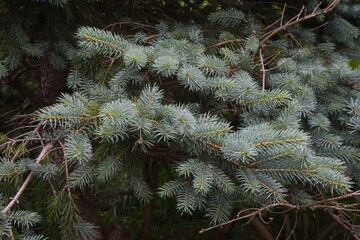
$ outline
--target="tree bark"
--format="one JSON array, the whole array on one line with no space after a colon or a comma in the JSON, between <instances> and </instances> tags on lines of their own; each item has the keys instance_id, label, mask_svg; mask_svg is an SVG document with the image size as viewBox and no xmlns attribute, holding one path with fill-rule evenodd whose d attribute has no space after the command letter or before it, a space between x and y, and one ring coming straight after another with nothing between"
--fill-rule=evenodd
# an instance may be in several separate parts
<instances>
[{"instance_id":1,"label":"tree bark","mask_svg":"<svg viewBox=\"0 0 360 240\"><path fill-rule=\"evenodd\" d=\"M61 93L67 90L66 86L67 76L67 71L61 71L54 68L53 68L46 57L45 56L42 60L42 64L40 67L40 77L41 91L42 99L44 103L43 105L47 106L48 105L54 104Z\"/></svg>"},{"instance_id":2,"label":"tree bark","mask_svg":"<svg viewBox=\"0 0 360 240\"><path fill-rule=\"evenodd\" d=\"M151 164L151 162L146 163L145 169L146 173L145 178L150 187L150 188L154 193L156 190L159 172L159 162L154 160ZM150 239L151 237L151 224L152 206L154 199L153 199L146 205L144 210L143 227L143 239Z\"/></svg>"},{"instance_id":3,"label":"tree bark","mask_svg":"<svg viewBox=\"0 0 360 240\"><path fill-rule=\"evenodd\" d=\"M29 69L27 67L23 67L10 73L5 79L4 77L4 83L13 88L14 89L25 98L29 99L32 104L37 107L39 107L43 106L43 102L41 98L37 95L34 92L34 91L20 81L19 82L19 77Z\"/></svg>"},{"instance_id":4,"label":"tree bark","mask_svg":"<svg viewBox=\"0 0 360 240\"><path fill-rule=\"evenodd\" d=\"M274 236L271 233L263 223L256 217L254 217L252 221L250 223L257 229L259 233L262 237L263 239L268 240L275 240Z\"/></svg>"},{"instance_id":5,"label":"tree bark","mask_svg":"<svg viewBox=\"0 0 360 240\"><path fill-rule=\"evenodd\" d=\"M75 192L76 195L77 193L78 198L76 202L76 204L79 209L81 216L82 219L88 222L93 224L94 226L98 226L99 224L99 220L96 211L96 207L94 203L91 198L91 192L89 187L85 187L84 189L80 190L80 189ZM102 237L100 239L104 239L104 235L103 231L99 228L99 232Z\"/></svg>"}]
</instances>

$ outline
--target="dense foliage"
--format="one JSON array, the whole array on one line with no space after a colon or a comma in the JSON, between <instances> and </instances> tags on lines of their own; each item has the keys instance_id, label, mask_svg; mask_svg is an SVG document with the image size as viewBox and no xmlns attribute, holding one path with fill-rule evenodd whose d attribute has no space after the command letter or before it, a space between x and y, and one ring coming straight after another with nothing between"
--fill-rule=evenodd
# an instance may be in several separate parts
<instances>
[{"instance_id":1,"label":"dense foliage","mask_svg":"<svg viewBox=\"0 0 360 240\"><path fill-rule=\"evenodd\" d=\"M359 172L360 156L360 100L359 92L360 2L356 0L271 2L264 5L253 1L204 1L200 4L183 1L162 1L137 1L118 4L119 10L112 10L117 4L111 1L48 1L43 2L8 1L2 5L3 20L8 26L1 31L0 76L3 80L4 109L13 109L14 105L6 99L16 99L19 111L26 111L23 100L7 90L11 87L26 98L35 113L12 120L20 126L10 132L5 125L1 139L0 177L1 209L0 235L6 239L112 239L151 237L151 215L172 224L172 218L200 223L197 230L211 226L201 231L211 239L211 228L218 228L218 234L231 238L232 232L247 234L238 223L251 223L264 239L310 238L314 232L318 240L335 235L333 229L341 229L340 234L360 239L357 213L360 178ZM133 226L143 211L143 230L141 234L134 233L136 227L126 231L125 226ZM161 233L158 238L180 238ZM25 8L31 9L28 15L22 15ZM187 237L200 237L195 233L189 233ZM330 216L336 224L325 221ZM309 222L317 223L309 230ZM181 218L173 209L186 216ZM126 13L135 20L123 17ZM324 224L330 227L321 231ZM271 231L266 224L273 224ZM186 22L180 18L187 15ZM53 20L45 23L41 19Z\"/></svg>"}]
</instances>

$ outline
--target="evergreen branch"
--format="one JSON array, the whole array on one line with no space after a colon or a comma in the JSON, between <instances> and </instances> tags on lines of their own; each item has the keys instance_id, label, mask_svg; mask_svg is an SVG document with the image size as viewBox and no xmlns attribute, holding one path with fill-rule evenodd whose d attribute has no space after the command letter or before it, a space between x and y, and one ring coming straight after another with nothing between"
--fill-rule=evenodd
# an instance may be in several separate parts
<instances>
[{"instance_id":1,"label":"evergreen branch","mask_svg":"<svg viewBox=\"0 0 360 240\"><path fill-rule=\"evenodd\" d=\"M298 138L294 137L296 138L287 138L278 140L268 141L261 141L257 143L252 145L253 146L255 147L268 146L280 144L289 143L297 143L302 142L305 140L302 138Z\"/></svg>"},{"instance_id":2,"label":"evergreen branch","mask_svg":"<svg viewBox=\"0 0 360 240\"><path fill-rule=\"evenodd\" d=\"M257 172L284 172L299 173L312 174L316 174L317 172L316 170L302 169L296 169L274 168L270 169L270 168L265 169L261 168L250 168L252 171Z\"/></svg>"},{"instance_id":3,"label":"evergreen branch","mask_svg":"<svg viewBox=\"0 0 360 240\"><path fill-rule=\"evenodd\" d=\"M342 26L339 29L343 30L342 33L349 37L353 37L356 38L358 37L360 32L358 28L354 26L345 20L341 18L336 18L332 21L334 21L340 26ZM344 31L345 30L347 31Z\"/></svg>"},{"instance_id":4,"label":"evergreen branch","mask_svg":"<svg viewBox=\"0 0 360 240\"><path fill-rule=\"evenodd\" d=\"M198 137L205 136L214 135L222 133L226 133L230 131L227 129L216 129L218 130L213 130L205 132L195 133L193 135L194 137Z\"/></svg>"},{"instance_id":5,"label":"evergreen branch","mask_svg":"<svg viewBox=\"0 0 360 240\"><path fill-rule=\"evenodd\" d=\"M200 139L196 139L193 137L192 139L196 141L198 141L202 143L207 146L217 149L221 149L222 147L214 143L204 140Z\"/></svg>"},{"instance_id":6,"label":"evergreen branch","mask_svg":"<svg viewBox=\"0 0 360 240\"><path fill-rule=\"evenodd\" d=\"M8 204L1 212L4 214L7 214L13 206L14 204L18 202L18 200L27 187L31 180L33 175L33 171L32 173L31 171L16 194ZM38 156L36 160L35 164L39 164L48 154L53 146L53 145L49 143L44 147Z\"/></svg>"},{"instance_id":7,"label":"evergreen branch","mask_svg":"<svg viewBox=\"0 0 360 240\"><path fill-rule=\"evenodd\" d=\"M89 119L85 116L77 116L61 115L47 115L42 118L42 121L46 121L50 120L48 121L55 120L69 120L67 119L76 120L84 120Z\"/></svg>"},{"instance_id":8,"label":"evergreen branch","mask_svg":"<svg viewBox=\"0 0 360 240\"><path fill-rule=\"evenodd\" d=\"M261 184L264 188L270 192L270 194L269 196L268 196L266 197L270 197L270 196L271 195L275 196L275 195L279 194L279 191L272 186L267 183L261 179L260 180L258 176L256 179L259 184L260 182L260 186Z\"/></svg>"},{"instance_id":9,"label":"evergreen branch","mask_svg":"<svg viewBox=\"0 0 360 240\"><path fill-rule=\"evenodd\" d=\"M322 180L327 183L331 183L329 184L342 188L346 188L347 186L347 184L343 182L333 180L323 176L316 175L315 177L314 175L314 177Z\"/></svg>"},{"instance_id":10,"label":"evergreen branch","mask_svg":"<svg viewBox=\"0 0 360 240\"><path fill-rule=\"evenodd\" d=\"M97 37L86 34L83 37L88 40L102 44L106 46L108 46L125 53L127 51L123 48L122 48L119 46L113 43L112 43L109 41L104 40L100 38L97 38Z\"/></svg>"},{"instance_id":11,"label":"evergreen branch","mask_svg":"<svg viewBox=\"0 0 360 240\"><path fill-rule=\"evenodd\" d=\"M33 226L41 221L41 216L39 215L35 212L26 211L22 210L17 210L19 211L10 212L12 213L5 217L16 225L20 227L26 227Z\"/></svg>"},{"instance_id":12,"label":"evergreen branch","mask_svg":"<svg viewBox=\"0 0 360 240\"><path fill-rule=\"evenodd\" d=\"M282 103L290 99L290 95L286 92L282 92L278 91L278 92L273 91L275 93L273 96L265 94L254 99L243 100L239 101L239 104L246 105L263 103L272 102L270 101ZM277 96L276 93L279 93Z\"/></svg>"},{"instance_id":13,"label":"evergreen branch","mask_svg":"<svg viewBox=\"0 0 360 240\"><path fill-rule=\"evenodd\" d=\"M294 150L289 150L291 151L282 152L280 153L269 157L261 160L259 161L254 162L248 165L249 167L253 166L269 161L274 160L276 159L285 157L294 155Z\"/></svg>"},{"instance_id":14,"label":"evergreen branch","mask_svg":"<svg viewBox=\"0 0 360 240\"><path fill-rule=\"evenodd\" d=\"M77 168L69 175L68 182L69 186L74 189L74 188L79 187L80 189L84 189L84 187L90 185L93 180L93 176L94 174L93 172L94 166L89 166L85 165Z\"/></svg>"}]
</instances>

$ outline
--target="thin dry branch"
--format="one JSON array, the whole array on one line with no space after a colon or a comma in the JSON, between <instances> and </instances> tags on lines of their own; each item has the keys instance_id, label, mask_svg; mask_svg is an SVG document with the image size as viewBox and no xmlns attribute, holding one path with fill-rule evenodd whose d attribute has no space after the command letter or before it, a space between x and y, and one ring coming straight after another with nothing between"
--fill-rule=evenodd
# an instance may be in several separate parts
<instances>
[{"instance_id":1,"label":"thin dry branch","mask_svg":"<svg viewBox=\"0 0 360 240\"><path fill-rule=\"evenodd\" d=\"M18 202L19 199L22 194L26 189L32 178L33 174L31 171L16 194L8 204L2 211L3 214L7 214L13 206L14 204ZM52 144L47 144L42 150L36 160L35 164L39 164L48 154L53 146Z\"/></svg>"},{"instance_id":2,"label":"thin dry branch","mask_svg":"<svg viewBox=\"0 0 360 240\"><path fill-rule=\"evenodd\" d=\"M230 220L226 222L204 229L200 230L199 233L203 233L213 229L227 225L227 224L235 222L239 220L248 218L252 218L262 212L267 210L268 209L276 207L285 207L292 208L296 208L298 207L287 203L275 203L258 209L248 214L240 216L238 213L237 217Z\"/></svg>"},{"instance_id":3,"label":"thin dry branch","mask_svg":"<svg viewBox=\"0 0 360 240\"><path fill-rule=\"evenodd\" d=\"M353 225L348 222L347 219L343 218L345 217L341 215L341 212L337 215L333 213L329 212L329 215L339 224L350 233L353 238L357 240L360 240L360 239L354 232Z\"/></svg>"},{"instance_id":4,"label":"thin dry branch","mask_svg":"<svg viewBox=\"0 0 360 240\"><path fill-rule=\"evenodd\" d=\"M320 4L317 6L315 8L310 14L305 14L307 15L302 16L304 13L304 7L300 10L298 14L286 22L286 23L282 24L282 20L283 16L281 16L280 21L280 26L262 35L262 40L260 44L262 45L263 44L276 34L290 26L294 25L307 20L315 17L319 15L325 14L333 10L340 2L340 0L333 0L335 1L331 2L328 6L323 9L319 10L318 9L320 6Z\"/></svg>"},{"instance_id":5,"label":"thin dry branch","mask_svg":"<svg viewBox=\"0 0 360 240\"><path fill-rule=\"evenodd\" d=\"M241 42L245 40L241 38L237 38L239 39L235 39L227 40L217 43L213 45L207 46L206 49L209 49L221 46L227 44L239 42Z\"/></svg>"},{"instance_id":6,"label":"thin dry branch","mask_svg":"<svg viewBox=\"0 0 360 240\"><path fill-rule=\"evenodd\" d=\"M250 218L250 220L256 216L261 216L263 212L270 211L275 208L282 208L287 210L285 211L297 210L302 209L306 209L310 207L322 209L331 209L339 211L344 214L346 214L346 212L354 210L354 204L342 204L338 202L334 205L326 205L326 203L333 202L350 198L357 196L360 196L360 190L352 193L347 194L340 196L325 199L302 205L293 205L286 202L278 203L271 204L260 208L254 208L244 209L239 212L236 217L230 220L220 224L204 229L200 230L199 233L203 233L216 228L221 227L239 220L244 219ZM253 211L248 214L242 215L243 213L249 211Z\"/></svg>"},{"instance_id":7,"label":"thin dry branch","mask_svg":"<svg viewBox=\"0 0 360 240\"><path fill-rule=\"evenodd\" d=\"M262 77L262 91L265 91L266 79L266 72L264 60L262 53L262 51L260 48L259 53L260 61L261 65Z\"/></svg>"}]
</instances>

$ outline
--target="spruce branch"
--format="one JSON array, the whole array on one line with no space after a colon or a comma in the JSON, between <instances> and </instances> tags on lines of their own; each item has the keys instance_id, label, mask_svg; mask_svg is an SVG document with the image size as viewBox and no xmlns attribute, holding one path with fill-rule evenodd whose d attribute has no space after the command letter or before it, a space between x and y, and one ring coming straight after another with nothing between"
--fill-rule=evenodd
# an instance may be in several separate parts
<instances>
[{"instance_id":1,"label":"spruce branch","mask_svg":"<svg viewBox=\"0 0 360 240\"><path fill-rule=\"evenodd\" d=\"M8 204L2 211L3 214L7 214L13 206L16 202L17 203L20 197L24 191L25 191L33 176L33 172L30 172L29 174L16 194ZM53 145L49 143L44 147L38 156L36 160L35 164L39 164L48 154L52 148L53 146Z\"/></svg>"}]
</instances>

